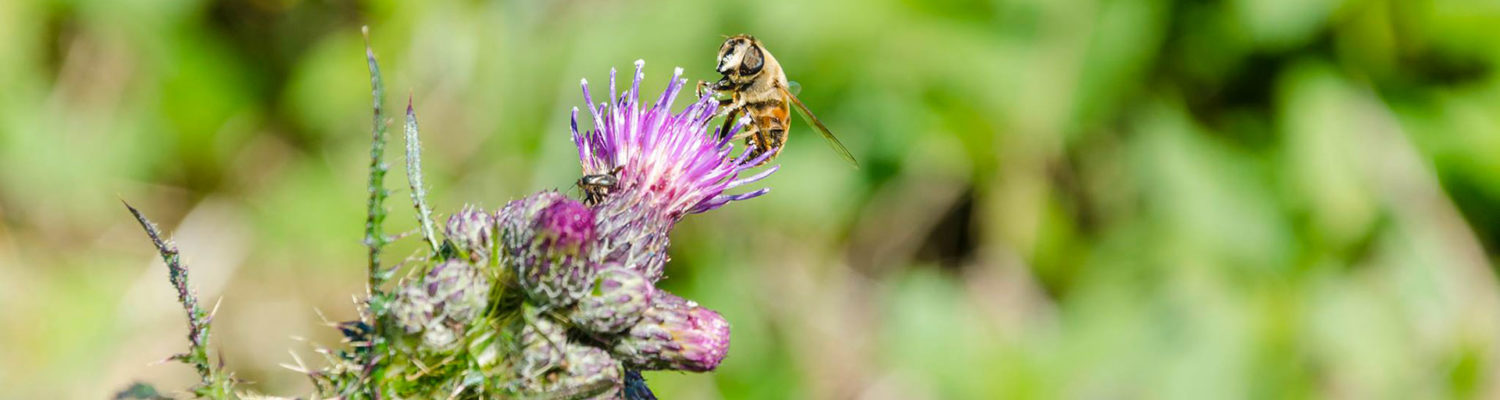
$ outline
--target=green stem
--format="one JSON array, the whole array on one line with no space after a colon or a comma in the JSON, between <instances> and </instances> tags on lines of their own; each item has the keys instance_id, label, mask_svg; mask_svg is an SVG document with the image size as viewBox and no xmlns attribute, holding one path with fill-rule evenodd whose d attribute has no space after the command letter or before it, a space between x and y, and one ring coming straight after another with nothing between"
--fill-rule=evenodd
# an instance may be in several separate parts
<instances>
[{"instance_id":1,"label":"green stem","mask_svg":"<svg viewBox=\"0 0 1500 400\"><path fill-rule=\"evenodd\" d=\"M386 275L381 266L380 255L382 248L389 242L383 232L383 224L386 214L383 204L389 193L383 186L384 178L389 168L383 161L387 131L383 113L384 89L379 68L373 50L370 46L370 39L368 27L361 28L366 41L365 48L372 86L373 108L373 122L368 189L367 216L364 241L368 249L368 261L369 285L372 296L380 294Z\"/></svg>"},{"instance_id":2,"label":"green stem","mask_svg":"<svg viewBox=\"0 0 1500 400\"><path fill-rule=\"evenodd\" d=\"M382 229L386 211L383 204L389 193L383 185L388 166L383 162L387 130L383 114L384 88L379 68L370 41L369 27L361 28L365 41L365 47L372 87L373 124L368 189L369 195L364 243L368 248L368 283L369 297L366 301L366 320L372 327L371 341L363 352L358 352L363 358L360 363L365 369L365 394L369 398L380 398L381 372L380 362L385 346L382 325L375 317L384 313L388 299L382 288L387 278L395 272L382 268L380 258L382 248L389 242Z\"/></svg>"},{"instance_id":3,"label":"green stem","mask_svg":"<svg viewBox=\"0 0 1500 400\"><path fill-rule=\"evenodd\" d=\"M182 305L189 322L189 352L175 355L170 358L193 366L201 377L200 384L194 390L199 396L216 399L232 399L232 378L214 364L209 361L207 346L210 336L212 313L204 310L190 286L187 269L181 260L180 252L173 241L163 238L157 226L148 219L137 209L122 201L129 211L143 228L158 251L169 272L169 280L177 293L178 300Z\"/></svg>"}]
</instances>

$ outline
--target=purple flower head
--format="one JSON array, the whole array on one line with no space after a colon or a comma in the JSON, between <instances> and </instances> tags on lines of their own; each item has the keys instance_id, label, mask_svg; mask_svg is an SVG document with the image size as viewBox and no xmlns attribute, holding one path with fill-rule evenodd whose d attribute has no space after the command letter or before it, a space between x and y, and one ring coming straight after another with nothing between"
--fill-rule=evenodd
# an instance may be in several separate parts
<instances>
[{"instance_id":1,"label":"purple flower head","mask_svg":"<svg viewBox=\"0 0 1500 400\"><path fill-rule=\"evenodd\" d=\"M548 206L542 210L536 221L536 229L545 236L548 243L544 244L551 251L560 251L570 253L577 253L594 238L594 212L579 202L569 199L563 199Z\"/></svg>"},{"instance_id":2,"label":"purple flower head","mask_svg":"<svg viewBox=\"0 0 1500 400\"><path fill-rule=\"evenodd\" d=\"M732 145L728 142L744 123L738 123L728 132L710 132L708 124L717 112L717 104L711 95L706 94L681 112L673 114L670 107L687 80L681 78L682 68L677 68L665 92L644 111L638 96L644 62L638 59L632 87L622 96L616 96L615 71L611 70L609 103L595 105L585 79L582 84L584 98L594 119L593 130L579 130L576 107L572 114L572 133L585 174L608 174L619 168L615 195L647 203L674 220L691 213L700 213L720 207L731 201L748 199L767 193L768 187L736 195L724 194L725 190L763 179L779 167L773 167L753 176L736 179L740 173L760 163L766 155L746 160L752 152L744 151L737 157L731 156Z\"/></svg>"},{"instance_id":3,"label":"purple flower head","mask_svg":"<svg viewBox=\"0 0 1500 400\"><path fill-rule=\"evenodd\" d=\"M566 306L585 294L593 284L597 267L590 260L590 251L595 241L594 211L559 193L550 191L540 193L508 203L496 217L499 235L503 265L513 270L521 286L534 299L543 304Z\"/></svg>"}]
</instances>

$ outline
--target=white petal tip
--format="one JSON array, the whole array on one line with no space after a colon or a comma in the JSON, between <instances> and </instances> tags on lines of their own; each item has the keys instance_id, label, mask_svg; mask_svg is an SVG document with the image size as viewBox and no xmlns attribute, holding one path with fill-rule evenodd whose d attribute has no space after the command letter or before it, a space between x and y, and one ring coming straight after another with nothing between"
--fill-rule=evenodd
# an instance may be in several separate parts
<instances>
[{"instance_id":1,"label":"white petal tip","mask_svg":"<svg viewBox=\"0 0 1500 400\"><path fill-rule=\"evenodd\" d=\"M634 64L638 69L643 67L645 63L646 62L642 59L638 59L634 61Z\"/></svg>"},{"instance_id":2,"label":"white petal tip","mask_svg":"<svg viewBox=\"0 0 1500 400\"><path fill-rule=\"evenodd\" d=\"M582 78L581 80L580 78L580 84L585 85L589 84L586 78Z\"/></svg>"},{"instance_id":3,"label":"white petal tip","mask_svg":"<svg viewBox=\"0 0 1500 400\"><path fill-rule=\"evenodd\" d=\"M681 75L684 73L684 69L681 67L675 67L674 71L674 75Z\"/></svg>"}]
</instances>

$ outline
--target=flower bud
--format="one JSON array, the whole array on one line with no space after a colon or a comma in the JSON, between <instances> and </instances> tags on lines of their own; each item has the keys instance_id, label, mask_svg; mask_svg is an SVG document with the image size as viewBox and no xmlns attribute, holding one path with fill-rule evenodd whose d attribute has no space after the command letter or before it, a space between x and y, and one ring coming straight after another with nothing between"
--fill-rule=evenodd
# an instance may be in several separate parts
<instances>
[{"instance_id":1,"label":"flower bud","mask_svg":"<svg viewBox=\"0 0 1500 400\"><path fill-rule=\"evenodd\" d=\"M546 192L512 202L501 212L500 219L506 262L514 271L520 285L532 299L543 305L563 307L571 304L586 293L595 278L595 267L588 262L588 253L594 239L594 212L582 204L554 192Z\"/></svg>"},{"instance_id":2,"label":"flower bud","mask_svg":"<svg viewBox=\"0 0 1500 400\"><path fill-rule=\"evenodd\" d=\"M488 307L491 285L485 273L470 263L458 260L449 260L437 264L426 275L424 281L426 291L437 303L440 313L451 322L462 325L466 325L478 317Z\"/></svg>"},{"instance_id":3,"label":"flower bud","mask_svg":"<svg viewBox=\"0 0 1500 400\"><path fill-rule=\"evenodd\" d=\"M580 300L570 315L570 319L575 326L593 333L610 334L619 332L639 322L642 313L650 303L650 294L654 289L641 272L615 265L599 272L591 292Z\"/></svg>"},{"instance_id":4,"label":"flower bud","mask_svg":"<svg viewBox=\"0 0 1500 400\"><path fill-rule=\"evenodd\" d=\"M486 212L471 205L466 205L461 211L450 216L444 228L444 232L448 240L463 254L471 261L482 264L486 262L492 250L493 242L491 235L491 231L493 227L493 216Z\"/></svg>"},{"instance_id":5,"label":"flower bud","mask_svg":"<svg viewBox=\"0 0 1500 400\"><path fill-rule=\"evenodd\" d=\"M518 348L515 367L516 378L524 385L531 381L544 378L549 370L563 367L565 363L567 340L565 327L537 311L533 306L527 305L522 318L518 321L516 341Z\"/></svg>"},{"instance_id":6,"label":"flower bud","mask_svg":"<svg viewBox=\"0 0 1500 400\"><path fill-rule=\"evenodd\" d=\"M583 345L573 345L568 348L566 373L559 379L554 390L568 393L570 398L614 398L621 385L623 372L620 362L614 359L605 351L595 347Z\"/></svg>"},{"instance_id":7,"label":"flower bud","mask_svg":"<svg viewBox=\"0 0 1500 400\"><path fill-rule=\"evenodd\" d=\"M644 312L641 320L624 334L612 348L612 353L630 368L649 370L669 369L702 372L714 369L727 354L730 336L729 325L725 319L715 312L662 290L653 292L651 304Z\"/></svg>"},{"instance_id":8,"label":"flower bud","mask_svg":"<svg viewBox=\"0 0 1500 400\"><path fill-rule=\"evenodd\" d=\"M407 334L417 334L434 321L434 304L421 285L409 284L398 288L389 309L389 314L394 325Z\"/></svg>"},{"instance_id":9,"label":"flower bud","mask_svg":"<svg viewBox=\"0 0 1500 400\"><path fill-rule=\"evenodd\" d=\"M519 381L516 388L523 398L540 397L548 398L607 399L617 399L622 387L623 369L620 362L612 358L606 351L592 346L577 344L571 344L566 347L564 356L555 368Z\"/></svg>"},{"instance_id":10,"label":"flower bud","mask_svg":"<svg viewBox=\"0 0 1500 400\"><path fill-rule=\"evenodd\" d=\"M542 210L536 220L534 228L539 232L536 245L541 246L544 251L561 254L572 255L580 254L586 245L594 239L594 216L593 211L581 203L570 199L564 199L555 202Z\"/></svg>"},{"instance_id":11,"label":"flower bud","mask_svg":"<svg viewBox=\"0 0 1500 400\"><path fill-rule=\"evenodd\" d=\"M406 282L396 289L394 300L391 304L389 313L391 323L403 333L420 337L420 346L429 350L443 351L452 349L469 325L478 318L487 307L489 299L490 285L488 278L474 266L461 260L448 260L434 265L430 271L417 280Z\"/></svg>"}]
</instances>

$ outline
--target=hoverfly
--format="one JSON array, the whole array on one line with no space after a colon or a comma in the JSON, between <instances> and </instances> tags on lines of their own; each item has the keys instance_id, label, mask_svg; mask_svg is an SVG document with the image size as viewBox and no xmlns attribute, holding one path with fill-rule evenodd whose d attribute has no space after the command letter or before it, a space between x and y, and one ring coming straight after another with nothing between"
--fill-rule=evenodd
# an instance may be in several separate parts
<instances>
[{"instance_id":1,"label":"hoverfly","mask_svg":"<svg viewBox=\"0 0 1500 400\"><path fill-rule=\"evenodd\" d=\"M720 113L726 116L722 132L727 133L743 112L749 119L749 124L732 139L745 138L747 146L754 146L749 159L753 159L767 152L771 152L760 164L768 162L776 157L785 145L789 126L789 109L792 105L827 141L839 155L857 168L858 164L854 157L821 121L816 118L791 90L783 69L772 54L766 51L762 43L751 35L742 34L728 37L719 50L716 71L724 75L719 81L711 83L699 81L698 94L702 96L706 90L711 90L720 102Z\"/></svg>"}]
</instances>

